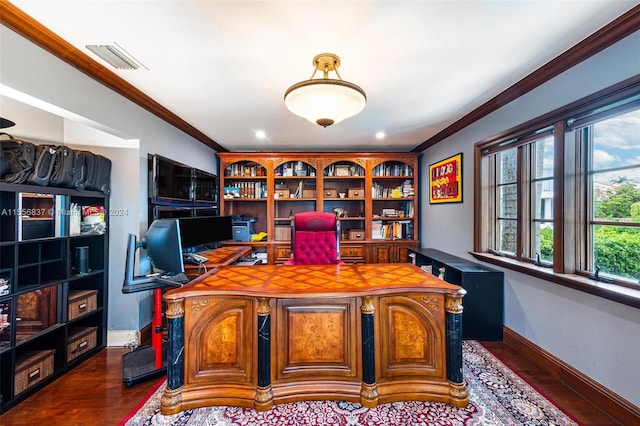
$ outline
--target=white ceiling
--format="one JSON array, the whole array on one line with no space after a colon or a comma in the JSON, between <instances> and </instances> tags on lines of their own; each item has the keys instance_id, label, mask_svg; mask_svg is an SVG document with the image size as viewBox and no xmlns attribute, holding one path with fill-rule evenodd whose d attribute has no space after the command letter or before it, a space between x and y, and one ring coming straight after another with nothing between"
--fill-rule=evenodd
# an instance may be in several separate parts
<instances>
[{"instance_id":1,"label":"white ceiling","mask_svg":"<svg viewBox=\"0 0 640 426\"><path fill-rule=\"evenodd\" d=\"M300 150L409 151L639 3L635 1L566 0L440 1L124 1L104 0L60 1L12 0L13 4L94 59L106 64L83 47L87 44L118 44L148 68L131 71L111 70L230 151L245 150ZM369 102L362 113L325 129L290 113L284 106L283 95L288 86L311 77L313 56L327 51L341 56L340 77L365 89ZM255 138L257 129L266 132L265 140ZM375 132L386 132L385 140L376 140Z\"/></svg>"}]
</instances>

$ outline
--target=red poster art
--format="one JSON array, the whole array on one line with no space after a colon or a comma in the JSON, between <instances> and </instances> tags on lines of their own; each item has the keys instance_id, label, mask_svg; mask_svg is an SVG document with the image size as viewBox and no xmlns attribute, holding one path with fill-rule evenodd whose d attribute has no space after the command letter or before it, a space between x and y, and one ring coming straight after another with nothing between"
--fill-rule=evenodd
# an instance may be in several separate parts
<instances>
[{"instance_id":1,"label":"red poster art","mask_svg":"<svg viewBox=\"0 0 640 426\"><path fill-rule=\"evenodd\" d=\"M462 202L462 152L456 155L430 165L429 168L430 178L429 176L430 190L429 200L431 204L438 203Z\"/></svg>"}]
</instances>

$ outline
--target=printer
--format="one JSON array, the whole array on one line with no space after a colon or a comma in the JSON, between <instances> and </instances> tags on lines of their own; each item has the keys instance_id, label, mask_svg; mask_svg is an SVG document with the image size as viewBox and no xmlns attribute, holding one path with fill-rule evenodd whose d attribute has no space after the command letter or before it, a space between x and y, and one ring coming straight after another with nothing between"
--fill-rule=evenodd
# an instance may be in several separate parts
<instances>
[{"instance_id":1,"label":"printer","mask_svg":"<svg viewBox=\"0 0 640 426\"><path fill-rule=\"evenodd\" d=\"M252 234L255 234L254 228L254 224L256 220L256 217L238 216L233 216L232 219L233 241L238 241L247 242L251 240Z\"/></svg>"}]
</instances>

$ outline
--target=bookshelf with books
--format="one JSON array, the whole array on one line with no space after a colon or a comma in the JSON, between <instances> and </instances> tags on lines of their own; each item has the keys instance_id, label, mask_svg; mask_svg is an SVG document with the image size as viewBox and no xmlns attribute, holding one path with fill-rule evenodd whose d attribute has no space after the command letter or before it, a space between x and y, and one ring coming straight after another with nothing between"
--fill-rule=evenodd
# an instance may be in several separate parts
<instances>
[{"instance_id":1,"label":"bookshelf with books","mask_svg":"<svg viewBox=\"0 0 640 426\"><path fill-rule=\"evenodd\" d=\"M341 257L348 262L406 262L406 247L417 247L417 182L418 153L317 153L289 152L283 153L236 152L232 153L219 153L221 174L221 215L251 216L255 218L255 232L266 232L267 236L260 241L230 242L226 244L249 244L259 251L267 251L269 264L286 262L290 255L290 235L291 219L295 214L307 211L322 211L335 213L341 219ZM243 196L243 187L249 194Z\"/></svg>"}]
</instances>

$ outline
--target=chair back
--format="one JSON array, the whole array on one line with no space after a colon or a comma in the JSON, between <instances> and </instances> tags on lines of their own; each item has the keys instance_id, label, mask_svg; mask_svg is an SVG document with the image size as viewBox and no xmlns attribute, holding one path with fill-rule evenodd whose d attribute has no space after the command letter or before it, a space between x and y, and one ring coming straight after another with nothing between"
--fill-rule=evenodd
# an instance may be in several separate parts
<instances>
[{"instance_id":1,"label":"chair back","mask_svg":"<svg viewBox=\"0 0 640 426\"><path fill-rule=\"evenodd\" d=\"M292 262L286 262L289 264L332 264L341 263L340 258L339 244L340 240L340 222L334 213L319 212L315 211L300 213L295 215L291 223L291 258Z\"/></svg>"}]
</instances>

